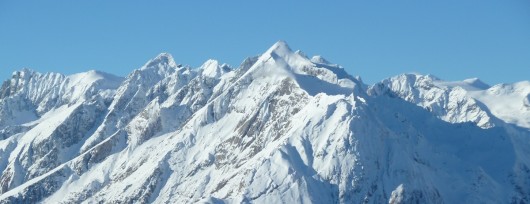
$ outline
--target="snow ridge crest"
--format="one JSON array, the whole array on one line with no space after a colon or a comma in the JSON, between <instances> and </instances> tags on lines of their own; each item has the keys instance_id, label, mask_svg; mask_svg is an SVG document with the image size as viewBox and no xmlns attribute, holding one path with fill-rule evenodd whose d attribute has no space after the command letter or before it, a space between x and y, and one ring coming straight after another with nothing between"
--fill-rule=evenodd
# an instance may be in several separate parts
<instances>
[{"instance_id":1,"label":"snow ridge crest","mask_svg":"<svg viewBox=\"0 0 530 204\"><path fill-rule=\"evenodd\" d=\"M100 203L201 203L459 203L530 203L530 190L526 184L530 183L530 144L530 82L490 86L477 79L449 82L430 75L404 74L389 78L372 85L363 84L359 77L353 77L339 65L330 62L319 55L309 58L301 51L293 52L286 42L278 41L261 55L245 59L236 70L211 58L197 68L177 64L170 54L163 52L123 78L98 71L90 71L66 76L54 73L40 73L26 69L17 72L0 88L0 203Z\"/></svg>"}]
</instances>

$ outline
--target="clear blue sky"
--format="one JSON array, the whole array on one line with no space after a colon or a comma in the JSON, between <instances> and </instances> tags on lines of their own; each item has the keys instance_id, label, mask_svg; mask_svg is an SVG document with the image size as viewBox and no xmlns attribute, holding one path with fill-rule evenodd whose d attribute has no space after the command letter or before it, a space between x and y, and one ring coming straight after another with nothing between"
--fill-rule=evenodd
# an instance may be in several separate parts
<instances>
[{"instance_id":1,"label":"clear blue sky","mask_svg":"<svg viewBox=\"0 0 530 204\"><path fill-rule=\"evenodd\" d=\"M342 64L351 75L360 75L365 82L372 83L400 73L409 72L430 73L447 80L460 80L477 76L489 84L530 80L530 0L458 0L430 1L421 0L387 1L245 1L100 1L10 1L0 0L0 76L2 80L8 78L13 71L26 67L42 72L59 72L69 74L94 69L124 76L161 52L170 52L177 62L197 67L210 57L237 67L244 58L262 53L278 40L286 40L293 50L300 49L310 56L320 54L332 62Z\"/></svg>"}]
</instances>

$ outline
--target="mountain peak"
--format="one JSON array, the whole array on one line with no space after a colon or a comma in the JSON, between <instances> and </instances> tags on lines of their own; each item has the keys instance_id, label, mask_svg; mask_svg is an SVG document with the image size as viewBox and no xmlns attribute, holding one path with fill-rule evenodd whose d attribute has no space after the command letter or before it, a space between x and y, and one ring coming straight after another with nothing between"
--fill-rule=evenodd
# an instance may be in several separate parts
<instances>
[{"instance_id":1,"label":"mountain peak","mask_svg":"<svg viewBox=\"0 0 530 204\"><path fill-rule=\"evenodd\" d=\"M215 60L207 60L198 70L175 65L173 57L167 53L161 53L123 79L113 77L103 72L91 71L66 76L55 73L39 73L26 70L18 71L0 89L0 203L65 203L101 202L118 203L145 202L168 203L226 202L285 203L302 202L313 203L393 203L457 203L464 199L469 203L530 203L530 164L528 141L530 134L530 81L499 85L486 90L468 91L459 87L477 83L476 79L445 83L431 75L403 74L369 87L336 64L321 64L328 61L318 56L311 60L299 51L294 53L284 41L279 41L260 56L246 59L237 71Z\"/></svg>"},{"instance_id":2,"label":"mountain peak","mask_svg":"<svg viewBox=\"0 0 530 204\"><path fill-rule=\"evenodd\" d=\"M281 40L274 44L268 49L266 53L271 54L273 53L279 56L284 56L293 53L293 52L285 41Z\"/></svg>"},{"instance_id":3,"label":"mountain peak","mask_svg":"<svg viewBox=\"0 0 530 204\"><path fill-rule=\"evenodd\" d=\"M326 60L326 59L319 55L315 55L317 56L313 56L311 59L311 62L321 64L330 64L330 62Z\"/></svg>"},{"instance_id":4,"label":"mountain peak","mask_svg":"<svg viewBox=\"0 0 530 204\"><path fill-rule=\"evenodd\" d=\"M308 58L306 54L302 51L301 50L297 50L296 52L295 50L295 54L296 54L303 57L304 58Z\"/></svg>"},{"instance_id":5,"label":"mountain peak","mask_svg":"<svg viewBox=\"0 0 530 204\"><path fill-rule=\"evenodd\" d=\"M217 60L209 59L199 68L201 71L203 76L209 77L212 78L218 78L228 70L228 65L224 64L221 65Z\"/></svg>"},{"instance_id":6,"label":"mountain peak","mask_svg":"<svg viewBox=\"0 0 530 204\"><path fill-rule=\"evenodd\" d=\"M291 74L297 73L298 74L306 74L303 68L307 69L313 65L300 51L294 52L290 48L285 41L280 40L271 46L268 50L258 57L257 61L252 66L251 70L267 70L261 74L269 75L272 73L282 75L288 74L286 75L292 78Z\"/></svg>"},{"instance_id":7,"label":"mountain peak","mask_svg":"<svg viewBox=\"0 0 530 204\"><path fill-rule=\"evenodd\" d=\"M482 81L478 78L469 78L471 79L467 79L463 80L463 82L468 83L470 85L479 89L487 89L491 87L491 86Z\"/></svg>"},{"instance_id":8,"label":"mountain peak","mask_svg":"<svg viewBox=\"0 0 530 204\"><path fill-rule=\"evenodd\" d=\"M113 81L119 83L123 82L123 77L121 77L105 72L97 70L90 70L88 71L74 74L67 76L68 78L73 79L78 78L83 81L88 82L100 80L104 80Z\"/></svg>"},{"instance_id":9,"label":"mountain peak","mask_svg":"<svg viewBox=\"0 0 530 204\"><path fill-rule=\"evenodd\" d=\"M154 66L156 66L159 64L167 65L168 66L173 67L177 67L177 65L174 60L174 59L171 54L167 53L163 52L165 53L160 53L158 56L151 60L147 62L144 66L146 68Z\"/></svg>"},{"instance_id":10,"label":"mountain peak","mask_svg":"<svg viewBox=\"0 0 530 204\"><path fill-rule=\"evenodd\" d=\"M155 59L160 59L173 60L173 58L171 54L166 52L162 52L164 53L160 53Z\"/></svg>"},{"instance_id":11,"label":"mountain peak","mask_svg":"<svg viewBox=\"0 0 530 204\"><path fill-rule=\"evenodd\" d=\"M278 40L273 46L274 47L284 47L289 48L289 47L286 41L282 40Z\"/></svg>"},{"instance_id":12,"label":"mountain peak","mask_svg":"<svg viewBox=\"0 0 530 204\"><path fill-rule=\"evenodd\" d=\"M24 68L18 71L16 71L12 73L12 77L21 78L28 77L36 73L37 72L33 70L28 68Z\"/></svg>"}]
</instances>

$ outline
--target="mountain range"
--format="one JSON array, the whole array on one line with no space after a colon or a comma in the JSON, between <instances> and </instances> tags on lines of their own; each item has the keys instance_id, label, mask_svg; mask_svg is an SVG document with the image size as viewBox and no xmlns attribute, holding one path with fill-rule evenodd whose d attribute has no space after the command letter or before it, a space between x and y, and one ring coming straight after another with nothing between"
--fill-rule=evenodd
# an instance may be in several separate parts
<instances>
[{"instance_id":1,"label":"mountain range","mask_svg":"<svg viewBox=\"0 0 530 204\"><path fill-rule=\"evenodd\" d=\"M530 203L530 81L490 86L476 78L453 82L444 81L432 75L402 74L371 85L365 84L360 77L353 77L340 66L329 62L321 56L307 57L302 51L292 51L285 42L279 41L261 55L245 59L237 69L210 59L197 69L177 64L170 54L162 53L124 78L98 71L90 71L67 76L56 73L40 73L27 69L17 71L0 87L0 203L319 203Z\"/></svg>"}]
</instances>

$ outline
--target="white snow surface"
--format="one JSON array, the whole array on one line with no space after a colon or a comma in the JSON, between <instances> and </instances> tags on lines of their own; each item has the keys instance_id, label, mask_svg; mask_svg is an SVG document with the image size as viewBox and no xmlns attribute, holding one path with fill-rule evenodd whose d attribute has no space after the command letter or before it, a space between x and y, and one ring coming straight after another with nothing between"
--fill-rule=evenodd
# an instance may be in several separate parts
<instances>
[{"instance_id":1,"label":"white snow surface","mask_svg":"<svg viewBox=\"0 0 530 204\"><path fill-rule=\"evenodd\" d=\"M316 203L530 203L530 85L528 81L490 86L475 78L449 83L430 75L402 74L369 86L345 72L341 66L331 63L320 56L308 58L300 51L293 52L285 42L279 41L260 56L248 58L236 69L212 59L195 69L177 64L171 55L163 53L122 79L96 70L68 76L52 73L42 74L26 69L16 72L0 88L0 203Z\"/></svg>"}]
</instances>

